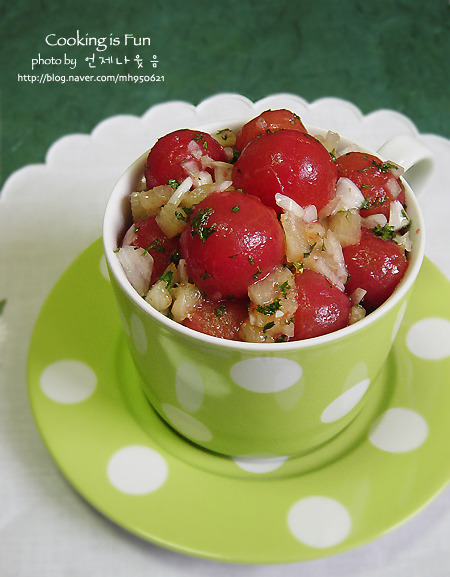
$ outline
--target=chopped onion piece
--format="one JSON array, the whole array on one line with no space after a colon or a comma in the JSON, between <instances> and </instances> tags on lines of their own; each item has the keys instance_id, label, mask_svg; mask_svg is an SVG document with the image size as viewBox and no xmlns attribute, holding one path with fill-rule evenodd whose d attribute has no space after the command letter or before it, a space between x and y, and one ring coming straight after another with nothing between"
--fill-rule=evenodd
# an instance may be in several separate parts
<instances>
[{"instance_id":1,"label":"chopped onion piece","mask_svg":"<svg viewBox=\"0 0 450 577\"><path fill-rule=\"evenodd\" d=\"M128 280L135 290L143 297L149 289L151 276L153 268L153 258L144 248L129 246L123 246L118 250L117 255Z\"/></svg>"},{"instance_id":2,"label":"chopped onion piece","mask_svg":"<svg viewBox=\"0 0 450 577\"><path fill-rule=\"evenodd\" d=\"M275 200L277 205L284 210L290 212L297 217L303 220L304 222L309 223L317 220L317 208L313 205L309 205L304 208L302 207L296 202L291 198L287 196L280 193L275 193Z\"/></svg>"},{"instance_id":3,"label":"chopped onion piece","mask_svg":"<svg viewBox=\"0 0 450 577\"><path fill-rule=\"evenodd\" d=\"M137 236L137 228L135 223L132 223L132 224L127 231L122 241L122 246L128 246L132 244L136 238Z\"/></svg>"},{"instance_id":4,"label":"chopped onion piece","mask_svg":"<svg viewBox=\"0 0 450 577\"><path fill-rule=\"evenodd\" d=\"M181 284L187 283L188 279L188 275L186 261L185 259L180 259L179 263L178 264L177 271L180 285Z\"/></svg>"},{"instance_id":5,"label":"chopped onion piece","mask_svg":"<svg viewBox=\"0 0 450 577\"><path fill-rule=\"evenodd\" d=\"M213 191L218 192L222 192L226 190L232 185L232 181L225 181L215 184L213 184Z\"/></svg>"},{"instance_id":6,"label":"chopped onion piece","mask_svg":"<svg viewBox=\"0 0 450 577\"><path fill-rule=\"evenodd\" d=\"M343 211L342 212L338 212L330 217L329 222L329 227L337 236L342 247L357 244L359 243L361 235L361 223L362 219L358 211Z\"/></svg>"},{"instance_id":7,"label":"chopped onion piece","mask_svg":"<svg viewBox=\"0 0 450 577\"><path fill-rule=\"evenodd\" d=\"M183 209L172 203L168 203L162 207L160 212L156 217L157 224L168 238L173 238L183 231L187 224L187 215Z\"/></svg>"},{"instance_id":8,"label":"chopped onion piece","mask_svg":"<svg viewBox=\"0 0 450 577\"><path fill-rule=\"evenodd\" d=\"M305 206L305 213L303 216L303 220L307 223L313 222L318 219L317 218L317 207L313 204L308 204L308 206Z\"/></svg>"},{"instance_id":9,"label":"chopped onion piece","mask_svg":"<svg viewBox=\"0 0 450 577\"><path fill-rule=\"evenodd\" d=\"M305 207L304 212L303 220L307 223L311 223L317 220L318 216L317 211L317 207L314 205L309 205Z\"/></svg>"},{"instance_id":10,"label":"chopped onion piece","mask_svg":"<svg viewBox=\"0 0 450 577\"><path fill-rule=\"evenodd\" d=\"M376 227L377 226L383 227L387 224L387 220L386 216L380 213L370 215L367 217L362 218L362 226L368 229L372 229Z\"/></svg>"},{"instance_id":11,"label":"chopped onion piece","mask_svg":"<svg viewBox=\"0 0 450 577\"><path fill-rule=\"evenodd\" d=\"M307 225L303 220L303 219L296 217L292 212L288 211L281 215L281 223L285 234L286 250L286 257L288 262L298 262L302 260L304 253L308 252L310 246L309 241L308 234L306 229Z\"/></svg>"},{"instance_id":12,"label":"chopped onion piece","mask_svg":"<svg viewBox=\"0 0 450 577\"><path fill-rule=\"evenodd\" d=\"M347 178L343 177L338 179L336 186L336 193L340 200L337 209L342 210L359 209L361 205L364 201L364 197L357 185Z\"/></svg>"},{"instance_id":13,"label":"chopped onion piece","mask_svg":"<svg viewBox=\"0 0 450 577\"><path fill-rule=\"evenodd\" d=\"M337 236L330 228L322 239L322 242L317 242L310 254L302 261L305 267L316 271L327 277L330 282L342 291L345 291L345 284L348 275L341 245Z\"/></svg>"},{"instance_id":14,"label":"chopped onion piece","mask_svg":"<svg viewBox=\"0 0 450 577\"><path fill-rule=\"evenodd\" d=\"M178 206L184 194L189 191L193 183L192 177L187 177L176 189L168 201L168 204L172 204Z\"/></svg>"},{"instance_id":15,"label":"chopped onion piece","mask_svg":"<svg viewBox=\"0 0 450 577\"><path fill-rule=\"evenodd\" d=\"M349 316L349 325L351 325L363 319L366 315L366 311L362 306L358 305L354 306L352 306Z\"/></svg>"},{"instance_id":16,"label":"chopped onion piece","mask_svg":"<svg viewBox=\"0 0 450 577\"><path fill-rule=\"evenodd\" d=\"M398 244L398 245L403 247L405 251L410 252L412 249L412 243L409 232L408 230L405 234L401 235L396 235L393 240Z\"/></svg>"},{"instance_id":17,"label":"chopped onion piece","mask_svg":"<svg viewBox=\"0 0 450 577\"><path fill-rule=\"evenodd\" d=\"M158 280L150 289L147 294L145 300L153 307L157 310L161 312L165 311L171 305L172 301L172 297L168 288L167 287L166 282L162 280Z\"/></svg>"},{"instance_id":18,"label":"chopped onion piece","mask_svg":"<svg viewBox=\"0 0 450 577\"><path fill-rule=\"evenodd\" d=\"M190 316L195 308L202 300L201 291L194 284L186 283L187 284L180 285L172 289L174 300L171 311L175 321L180 323L185 319Z\"/></svg>"},{"instance_id":19,"label":"chopped onion piece","mask_svg":"<svg viewBox=\"0 0 450 577\"><path fill-rule=\"evenodd\" d=\"M182 163L183 170L184 169L186 173L186 174L194 179L196 179L198 176L200 172L199 166L195 160L189 160Z\"/></svg>"},{"instance_id":20,"label":"chopped onion piece","mask_svg":"<svg viewBox=\"0 0 450 577\"><path fill-rule=\"evenodd\" d=\"M337 182L336 187L336 196L321 210L321 216L326 217L335 214L340 211L344 211L354 209L359 209L364 201L364 197L357 185L349 179L345 177L340 177Z\"/></svg>"},{"instance_id":21,"label":"chopped onion piece","mask_svg":"<svg viewBox=\"0 0 450 577\"><path fill-rule=\"evenodd\" d=\"M203 168L213 168L221 166L222 167L226 167L230 166L230 163L222 161L212 159L209 155L203 155L201 159L201 163Z\"/></svg>"},{"instance_id":22,"label":"chopped onion piece","mask_svg":"<svg viewBox=\"0 0 450 577\"><path fill-rule=\"evenodd\" d=\"M397 198L400 193L401 193L402 189L402 188L398 181L394 178L393 179L389 179L386 184L386 186L393 198Z\"/></svg>"},{"instance_id":23,"label":"chopped onion piece","mask_svg":"<svg viewBox=\"0 0 450 577\"><path fill-rule=\"evenodd\" d=\"M292 212L296 216L303 219L304 213L304 209L297 203L291 198L287 196L280 193L275 193L275 201L277 205L281 208L286 211Z\"/></svg>"},{"instance_id":24,"label":"chopped onion piece","mask_svg":"<svg viewBox=\"0 0 450 577\"><path fill-rule=\"evenodd\" d=\"M389 222L389 226L392 226L394 231L400 230L409 224L410 221L408 217L402 204L398 201L394 201L390 203Z\"/></svg>"},{"instance_id":25,"label":"chopped onion piece","mask_svg":"<svg viewBox=\"0 0 450 577\"><path fill-rule=\"evenodd\" d=\"M187 148L189 152L194 158L199 159L203 156L204 149L194 140L191 140L188 145Z\"/></svg>"},{"instance_id":26,"label":"chopped onion piece","mask_svg":"<svg viewBox=\"0 0 450 577\"><path fill-rule=\"evenodd\" d=\"M359 305L366 294L368 292L364 289L360 288L356 288L350 296L350 299L353 306Z\"/></svg>"},{"instance_id":27,"label":"chopped onion piece","mask_svg":"<svg viewBox=\"0 0 450 577\"><path fill-rule=\"evenodd\" d=\"M210 184L213 182L211 174L205 171L200 171L197 178L199 187L200 186L206 184Z\"/></svg>"},{"instance_id":28,"label":"chopped onion piece","mask_svg":"<svg viewBox=\"0 0 450 577\"><path fill-rule=\"evenodd\" d=\"M397 178L398 178L403 175L405 171L403 167L391 161L386 161L388 162L386 163L390 165L390 172Z\"/></svg>"},{"instance_id":29,"label":"chopped onion piece","mask_svg":"<svg viewBox=\"0 0 450 577\"><path fill-rule=\"evenodd\" d=\"M228 159L231 161L234 157L234 152L233 147L229 146L225 147L224 146L224 151L227 159Z\"/></svg>"}]
</instances>

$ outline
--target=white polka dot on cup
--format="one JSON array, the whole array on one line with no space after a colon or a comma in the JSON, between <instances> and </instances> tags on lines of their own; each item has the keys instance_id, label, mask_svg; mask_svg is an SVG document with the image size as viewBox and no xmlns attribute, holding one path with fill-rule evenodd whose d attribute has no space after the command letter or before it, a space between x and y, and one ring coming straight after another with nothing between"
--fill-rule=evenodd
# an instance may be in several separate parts
<instances>
[{"instance_id":1,"label":"white polka dot on cup","mask_svg":"<svg viewBox=\"0 0 450 577\"><path fill-rule=\"evenodd\" d=\"M62 359L51 364L46 367L41 374L40 379L40 386L43 393L51 400L63 404L74 404L82 402L89 398L95 392L97 385L97 377L93 369L85 363L77 360L69 359Z\"/></svg>"},{"instance_id":2,"label":"white polka dot on cup","mask_svg":"<svg viewBox=\"0 0 450 577\"><path fill-rule=\"evenodd\" d=\"M296 502L289 510L287 518L288 527L295 538L302 543L311 547L318 548L326 548L335 546L343 542L347 537L350 532L352 525L351 517L348 511L344 505L338 501L327 496L314 496L306 497Z\"/></svg>"},{"instance_id":3,"label":"white polka dot on cup","mask_svg":"<svg viewBox=\"0 0 450 577\"><path fill-rule=\"evenodd\" d=\"M297 362L287 359L275 357L258 357L240 361L233 365L230 371L231 377L236 384L242 388L252 392L261 393L272 393L284 390L292 386L300 380L303 371L302 368Z\"/></svg>"},{"instance_id":4,"label":"white polka dot on cup","mask_svg":"<svg viewBox=\"0 0 450 577\"><path fill-rule=\"evenodd\" d=\"M370 379L365 379L352 387L339 396L326 407L322 413L321 417L321 421L325 423L330 423L339 420L350 412L360 401L369 387Z\"/></svg>"},{"instance_id":5,"label":"white polka dot on cup","mask_svg":"<svg viewBox=\"0 0 450 577\"><path fill-rule=\"evenodd\" d=\"M407 305L407 301L403 302L399 311L396 318L391 337L391 341L393 342L395 340L403 320L406 311Z\"/></svg>"},{"instance_id":6,"label":"white polka dot on cup","mask_svg":"<svg viewBox=\"0 0 450 577\"><path fill-rule=\"evenodd\" d=\"M369 440L377 448L390 453L403 453L415 450L421 446L427 439L429 430L426 420L417 412L407 408L401 407L387 409L373 424L369 433Z\"/></svg>"},{"instance_id":7,"label":"white polka dot on cup","mask_svg":"<svg viewBox=\"0 0 450 577\"><path fill-rule=\"evenodd\" d=\"M136 314L132 313L130 321L131 334L134 345L138 353L143 355L146 353L148 345L145 330L142 322Z\"/></svg>"},{"instance_id":8,"label":"white polka dot on cup","mask_svg":"<svg viewBox=\"0 0 450 577\"><path fill-rule=\"evenodd\" d=\"M112 455L107 466L107 475L110 482L115 488L124 493L132 495L142 495L154 492L160 488L166 481L168 474L168 466L166 461L162 455L151 448L139 445L131 445L120 449Z\"/></svg>"},{"instance_id":9,"label":"white polka dot on cup","mask_svg":"<svg viewBox=\"0 0 450 577\"><path fill-rule=\"evenodd\" d=\"M209 428L200 421L187 413L172 405L167 403L163 403L162 409L169 423L178 431L183 435L197 442L207 442L211 440L213 436Z\"/></svg>"},{"instance_id":10,"label":"white polka dot on cup","mask_svg":"<svg viewBox=\"0 0 450 577\"><path fill-rule=\"evenodd\" d=\"M200 373L196 366L187 362L183 362L177 369L175 377L175 383L177 399L183 409L189 412L195 412L201 407L204 395L204 384Z\"/></svg>"},{"instance_id":11,"label":"white polka dot on cup","mask_svg":"<svg viewBox=\"0 0 450 577\"><path fill-rule=\"evenodd\" d=\"M417 322L409 329L407 336L407 345L411 353L420 358L428 360L440 360L450 356L450 321L446 319L438 317L428 317Z\"/></svg>"},{"instance_id":12,"label":"white polka dot on cup","mask_svg":"<svg viewBox=\"0 0 450 577\"><path fill-rule=\"evenodd\" d=\"M276 457L233 457L233 460L238 467L248 472L256 474L263 474L275 471L281 467L287 459L287 456L278 456Z\"/></svg>"}]
</instances>

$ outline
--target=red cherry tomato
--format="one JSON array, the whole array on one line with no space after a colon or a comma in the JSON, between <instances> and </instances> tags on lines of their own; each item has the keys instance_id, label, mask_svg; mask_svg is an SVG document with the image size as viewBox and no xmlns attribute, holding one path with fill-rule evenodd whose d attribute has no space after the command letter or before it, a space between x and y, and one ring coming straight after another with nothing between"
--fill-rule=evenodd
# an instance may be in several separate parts
<instances>
[{"instance_id":1,"label":"red cherry tomato","mask_svg":"<svg viewBox=\"0 0 450 577\"><path fill-rule=\"evenodd\" d=\"M390 202L396 200L400 201L404 206L405 202L405 191L401 180L393 175L389 168L390 164L384 162L376 156L360 152L350 152L340 157L335 161L339 176L348 178L354 182L360 189L366 200L364 204L368 208L363 208L360 212L363 217L378 213L384 214L389 219Z\"/></svg>"},{"instance_id":2,"label":"red cherry tomato","mask_svg":"<svg viewBox=\"0 0 450 577\"><path fill-rule=\"evenodd\" d=\"M371 231L363 228L360 243L343 248L343 253L349 275L349 279L346 285L346 291L350 296L356 288L361 288L367 291L362 304L368 312L372 311L382 304L392 293L403 277L408 267L408 262L405 258L404 250L393 241L380 238Z\"/></svg>"},{"instance_id":3,"label":"red cherry tomato","mask_svg":"<svg viewBox=\"0 0 450 577\"><path fill-rule=\"evenodd\" d=\"M273 133L268 133L250 142L243 151L233 168L232 178L235 188L259 197L266 205L281 213L281 209L275 204L275 193L281 193L291 198L301 206L315 205L319 212L335 195L335 189L337 178L337 172L335 164L329 153L321 143L311 136L295 130L281 130Z\"/></svg>"},{"instance_id":4,"label":"red cherry tomato","mask_svg":"<svg viewBox=\"0 0 450 577\"><path fill-rule=\"evenodd\" d=\"M193 282L213 300L218 300L232 296L239 298L247 295L249 285L265 277L275 266L284 263L284 238L282 229L274 211L263 204L255 197L234 191L227 191L211 194L196 206L191 216L188 227L183 231L180 240L180 248L182 256L186 260L188 273Z\"/></svg>"},{"instance_id":5,"label":"red cherry tomato","mask_svg":"<svg viewBox=\"0 0 450 577\"><path fill-rule=\"evenodd\" d=\"M251 120L244 125L237 135L235 147L237 151L241 152L249 142L253 140L259 136L268 132L274 132L283 129L288 129L297 130L307 134L307 130L301 121L299 116L288 110L283 109L277 110L266 110L257 117Z\"/></svg>"},{"instance_id":6,"label":"red cherry tomato","mask_svg":"<svg viewBox=\"0 0 450 577\"><path fill-rule=\"evenodd\" d=\"M137 230L136 237L130 244L146 249L154 259L153 269L150 281L152 285L161 276L172 261L173 256L179 252L179 239L175 238L169 239L161 230L154 217L150 217L146 219L136 222L135 226Z\"/></svg>"},{"instance_id":7,"label":"red cherry tomato","mask_svg":"<svg viewBox=\"0 0 450 577\"><path fill-rule=\"evenodd\" d=\"M147 187L152 188L156 186L166 184L171 180L181 182L189 175L182 165L187 161L194 162L201 171L201 160L194 155L209 156L214 160L227 161L223 147L207 133L186 129L181 129L168 134L158 140L148 154L145 171Z\"/></svg>"},{"instance_id":8,"label":"red cherry tomato","mask_svg":"<svg viewBox=\"0 0 450 577\"><path fill-rule=\"evenodd\" d=\"M347 326L351 307L351 303L349 297L335 286L331 285L327 278L321 274L311 270L307 269L295 275L298 305L294 321L294 341L319 336L338 330Z\"/></svg>"},{"instance_id":9,"label":"red cherry tomato","mask_svg":"<svg viewBox=\"0 0 450 577\"><path fill-rule=\"evenodd\" d=\"M183 321L183 325L208 335L231 340L239 340L238 332L248 313L248 304L247 299L231 299L229 300L216 301L206 300L202 301L200 305L196 307L191 316Z\"/></svg>"}]
</instances>

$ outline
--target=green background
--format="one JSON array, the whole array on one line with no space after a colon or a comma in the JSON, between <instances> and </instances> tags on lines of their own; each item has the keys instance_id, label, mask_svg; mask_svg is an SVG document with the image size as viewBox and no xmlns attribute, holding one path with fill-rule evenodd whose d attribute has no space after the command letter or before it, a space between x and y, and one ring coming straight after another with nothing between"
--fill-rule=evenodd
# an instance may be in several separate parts
<instances>
[{"instance_id":1,"label":"green background","mask_svg":"<svg viewBox=\"0 0 450 577\"><path fill-rule=\"evenodd\" d=\"M218 92L237 92L255 101L278 91L294 93L310 102L323 96L334 96L351 101L365 113L382 108L392 109L407 115L422 133L434 133L450 137L449 110L449 4L447 0L382 0L284 0L270 1L157 0L118 2L98 2L87 0L58 2L18 0L14 3L1 3L1 184L14 171L27 164L43 162L48 148L58 137L75 132L88 133L102 120L112 115L127 113L140 116L152 105L169 100L184 100L195 104ZM18 75L42 74L150 74L164 75L164 82L130 83L31 83L18 80ZM94 47L49 47L44 40L48 34L56 34L56 38L72 38L78 29L81 36L119 38L122 45L97 53ZM31 69L31 58L63 58L65 53L78 61L74 71L63 65L41 65ZM151 38L151 47L124 45L124 34ZM131 59L127 64L99 64L98 56ZM96 53L96 68L91 70L84 59ZM138 54L144 59L143 67L138 69L134 57ZM150 63L154 53L160 62L155 70Z\"/></svg>"}]
</instances>

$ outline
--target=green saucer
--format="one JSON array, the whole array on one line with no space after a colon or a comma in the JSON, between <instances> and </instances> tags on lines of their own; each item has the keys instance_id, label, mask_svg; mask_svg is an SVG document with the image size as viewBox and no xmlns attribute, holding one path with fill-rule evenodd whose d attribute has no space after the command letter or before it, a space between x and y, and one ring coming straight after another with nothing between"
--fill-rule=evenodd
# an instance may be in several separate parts
<instances>
[{"instance_id":1,"label":"green saucer","mask_svg":"<svg viewBox=\"0 0 450 577\"><path fill-rule=\"evenodd\" d=\"M362 545L386 533L420 510L447 485L450 477L450 421L447 414L450 403L450 320L449 283L439 270L426 259L386 366L378 377L382 382L378 396L350 427L328 445L303 458L233 459L209 453L183 439L162 421L148 405L126 345L102 255L100 239L79 256L59 280L47 300L36 323L29 350L28 375L30 401L39 430L55 462L74 488L105 516L123 528L151 542L190 555L237 563L276 563L295 562L328 556Z\"/></svg>"}]
</instances>

